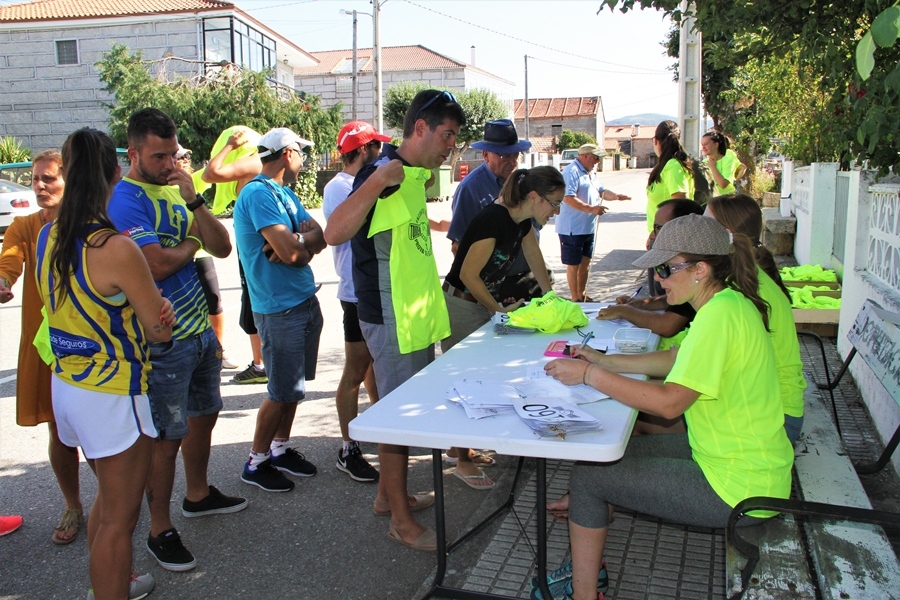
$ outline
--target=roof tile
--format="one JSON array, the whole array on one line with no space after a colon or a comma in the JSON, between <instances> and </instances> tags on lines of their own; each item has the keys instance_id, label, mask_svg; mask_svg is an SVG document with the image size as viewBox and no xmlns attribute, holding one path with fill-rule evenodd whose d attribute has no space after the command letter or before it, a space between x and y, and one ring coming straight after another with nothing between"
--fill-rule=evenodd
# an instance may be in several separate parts
<instances>
[{"instance_id":1,"label":"roof tile","mask_svg":"<svg viewBox=\"0 0 900 600\"><path fill-rule=\"evenodd\" d=\"M556 118L586 116L596 116L600 103L600 96L592 97L554 98L528 99L529 113L529 119ZM514 115L516 120L524 120L524 99L516 99L514 103Z\"/></svg>"},{"instance_id":2,"label":"roof tile","mask_svg":"<svg viewBox=\"0 0 900 600\"><path fill-rule=\"evenodd\" d=\"M420 45L408 46L382 47L382 71L392 71L421 70L447 68L465 68L467 64L442 55ZM311 52L311 54L321 62L316 67L299 68L294 71L298 75L311 75L329 73L346 59L352 61L352 49ZM357 48L357 59L371 59L373 53L372 48ZM374 68L373 60L367 60L359 72L371 72Z\"/></svg>"},{"instance_id":3,"label":"roof tile","mask_svg":"<svg viewBox=\"0 0 900 600\"><path fill-rule=\"evenodd\" d=\"M19 22L107 17L130 15L175 13L230 9L235 9L234 3L220 0L34 0L36 1L0 6L0 22Z\"/></svg>"}]
</instances>

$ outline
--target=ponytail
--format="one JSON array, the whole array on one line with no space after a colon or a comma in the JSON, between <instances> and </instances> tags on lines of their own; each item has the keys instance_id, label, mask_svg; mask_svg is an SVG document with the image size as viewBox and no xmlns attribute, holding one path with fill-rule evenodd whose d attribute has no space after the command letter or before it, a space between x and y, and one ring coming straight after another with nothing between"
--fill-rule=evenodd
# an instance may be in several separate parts
<instances>
[{"instance_id":1,"label":"ponytail","mask_svg":"<svg viewBox=\"0 0 900 600\"><path fill-rule=\"evenodd\" d=\"M747 235L754 247L754 253L758 266L775 282L790 301L792 297L783 282L772 255L770 251L761 244L760 237L763 229L762 212L756 200L744 194L731 194L713 198L708 202L708 207L714 217L725 227L731 231Z\"/></svg>"},{"instance_id":2,"label":"ponytail","mask_svg":"<svg viewBox=\"0 0 900 600\"><path fill-rule=\"evenodd\" d=\"M565 188L565 182L559 170L549 166L540 166L530 169L517 169L507 179L500 192L500 197L504 205L511 209L523 203L530 192L534 191L539 195L544 197L561 188Z\"/></svg>"},{"instance_id":3,"label":"ponytail","mask_svg":"<svg viewBox=\"0 0 900 600\"><path fill-rule=\"evenodd\" d=\"M660 145L660 155L657 163L649 175L648 186L661 182L661 173L668 161L674 158L680 163L683 168L689 172L693 173L693 162L687 154L680 141L680 129L674 121L667 120L660 122L655 131L654 137Z\"/></svg>"}]
</instances>

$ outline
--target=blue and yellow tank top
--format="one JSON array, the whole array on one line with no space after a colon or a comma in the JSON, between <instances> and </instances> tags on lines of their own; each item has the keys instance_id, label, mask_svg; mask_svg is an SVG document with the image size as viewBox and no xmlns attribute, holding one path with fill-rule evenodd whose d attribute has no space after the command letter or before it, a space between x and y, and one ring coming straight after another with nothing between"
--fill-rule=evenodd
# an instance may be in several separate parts
<instances>
[{"instance_id":1,"label":"blue and yellow tank top","mask_svg":"<svg viewBox=\"0 0 900 600\"><path fill-rule=\"evenodd\" d=\"M147 394L150 368L147 343L143 329L132 307L123 294L105 298L95 290L86 269L87 242L102 232L98 226L84 239L79 239L76 245L80 248L78 262L70 276L71 291L62 296L62 289L57 289L57 275L51 270L50 257L56 242L56 225L47 225L40 232L36 249L37 259L36 273L39 291L48 315L51 345L55 358L52 371L59 377L74 386L99 392L121 395Z\"/></svg>"}]
</instances>

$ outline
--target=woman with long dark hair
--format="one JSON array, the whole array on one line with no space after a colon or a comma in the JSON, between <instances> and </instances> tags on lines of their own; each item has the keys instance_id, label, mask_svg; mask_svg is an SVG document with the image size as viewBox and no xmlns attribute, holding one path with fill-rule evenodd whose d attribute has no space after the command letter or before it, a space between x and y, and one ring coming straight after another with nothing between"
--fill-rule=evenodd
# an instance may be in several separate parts
<instances>
[{"instance_id":1,"label":"woman with long dark hair","mask_svg":"<svg viewBox=\"0 0 900 600\"><path fill-rule=\"evenodd\" d=\"M560 172L553 167L540 166L530 169L518 169L507 178L497 201L483 208L471 222L461 238L453 264L445 279L443 287L451 323L451 336L441 341L443 353L487 322L497 312L510 312L524 304L525 298L501 298L500 292L514 260L521 250L543 293L550 292L551 283L531 220L543 225L558 212L565 192L565 182ZM493 487L493 482L473 461L468 449L453 449L458 459L454 474L472 488L485 490ZM482 459L481 464L493 464Z\"/></svg>"},{"instance_id":2,"label":"woman with long dark hair","mask_svg":"<svg viewBox=\"0 0 900 600\"><path fill-rule=\"evenodd\" d=\"M714 196L736 193L735 181L742 176L746 168L740 161L736 153L730 147L730 140L723 133L713 130L704 134L701 139L701 151L705 156L702 163L708 168L714 187Z\"/></svg>"},{"instance_id":3,"label":"woman with long dark hair","mask_svg":"<svg viewBox=\"0 0 900 600\"><path fill-rule=\"evenodd\" d=\"M40 230L36 251L38 288L47 313L54 356L52 387L53 408L61 441L70 447L80 446L86 457L93 460L99 486L88 524L88 544L93 598L117 600L147 595L154 587L152 576L131 577L132 537L151 463L153 439L157 436L150 411L147 383L149 368L148 343L170 341L174 315L171 303L161 296L141 251L128 237L118 234L107 215L106 207L120 173L113 141L106 134L86 127L69 135L61 151L67 185L56 221Z\"/></svg>"},{"instance_id":4,"label":"woman with long dark hair","mask_svg":"<svg viewBox=\"0 0 900 600\"><path fill-rule=\"evenodd\" d=\"M763 225L761 208L753 198L742 194L713 197L706 207L706 216L714 218L731 232L745 234L752 242L757 265L759 282L759 295L767 302L770 334L774 350L781 398L783 406L786 432L792 444L796 443L802 428L804 409L803 393L806 387L806 381L802 371L803 366L791 306L791 296L783 283L771 252L760 241Z\"/></svg>"},{"instance_id":5,"label":"woman with long dark hair","mask_svg":"<svg viewBox=\"0 0 900 600\"><path fill-rule=\"evenodd\" d=\"M694 199L695 189L693 175L693 162L684 149L680 141L680 129L674 121L666 120L657 125L653 139L654 151L658 157L658 162L649 175L647 191L647 230L652 233L654 216L659 205L666 200L679 198Z\"/></svg>"},{"instance_id":6,"label":"woman with long dark hair","mask_svg":"<svg viewBox=\"0 0 900 600\"><path fill-rule=\"evenodd\" d=\"M684 414L688 433L632 437L622 459L613 464L579 463L572 469L568 512L572 562L550 575L551 586L578 600L595 599L606 578L599 579L612 506L617 506L691 525L724 529L734 505L751 496L789 497L793 451L785 433L774 354L768 335L767 305L758 293L757 268L750 239L739 233L732 234L712 218L690 215L671 220L661 230L652 249L634 263L641 268L653 267L671 305L688 302L698 312L679 350L632 355L605 355L589 348L574 350L575 359L556 359L545 366L548 374L568 385L585 383L638 410L670 419ZM663 383L634 380L619 373L640 373L664 379Z\"/></svg>"}]
</instances>

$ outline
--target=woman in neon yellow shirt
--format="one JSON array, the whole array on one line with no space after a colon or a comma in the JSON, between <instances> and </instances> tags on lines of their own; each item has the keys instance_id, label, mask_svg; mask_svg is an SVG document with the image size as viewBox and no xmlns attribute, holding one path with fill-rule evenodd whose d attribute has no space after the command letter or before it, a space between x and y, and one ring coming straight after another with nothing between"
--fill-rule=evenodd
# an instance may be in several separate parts
<instances>
[{"instance_id":1,"label":"woman in neon yellow shirt","mask_svg":"<svg viewBox=\"0 0 900 600\"><path fill-rule=\"evenodd\" d=\"M795 444L802 428L804 409L803 393L806 387L806 381L802 371L802 361L791 306L790 294L784 285L772 254L759 242L763 227L761 208L754 199L741 193L713 198L708 204L705 215L714 218L730 231L746 235L754 245L759 279L759 295L768 303L769 330L774 350L786 432L791 443Z\"/></svg>"},{"instance_id":2,"label":"woman in neon yellow shirt","mask_svg":"<svg viewBox=\"0 0 900 600\"><path fill-rule=\"evenodd\" d=\"M730 235L722 225L708 217L690 215L669 221L660 232L651 250L634 263L636 267L654 267L670 304L690 303L698 312L679 350L635 355L604 355L588 349L574 353L583 360L559 359L546 364L548 374L568 385L585 383L638 410L668 418L684 414L688 427L688 433L632 437L623 459L613 464L577 463L570 480L569 528L572 551L572 579L565 580L565 567L551 575L558 590L577 600L595 600L611 509L613 505L687 524L718 528L725 528L732 508L743 499L754 496L789 497L793 451L785 433L773 350L767 331L767 306L758 294L757 268L750 239L740 234ZM666 379L664 383L637 381L617 373L642 373Z\"/></svg>"},{"instance_id":3,"label":"woman in neon yellow shirt","mask_svg":"<svg viewBox=\"0 0 900 600\"><path fill-rule=\"evenodd\" d=\"M657 127L653 139L654 150L659 159L649 176L647 191L647 227L648 233L653 231L653 221L659 204L667 200L681 198L693 199L695 190L692 167L693 163L680 143L680 129L673 120L662 121Z\"/></svg>"},{"instance_id":4,"label":"woman in neon yellow shirt","mask_svg":"<svg viewBox=\"0 0 900 600\"><path fill-rule=\"evenodd\" d=\"M701 139L701 150L705 157L702 161L708 168L713 180L715 195L718 196L736 193L735 181L742 176L746 168L740 161L734 151L730 149L730 142L725 135L717 131L708 131Z\"/></svg>"}]
</instances>

